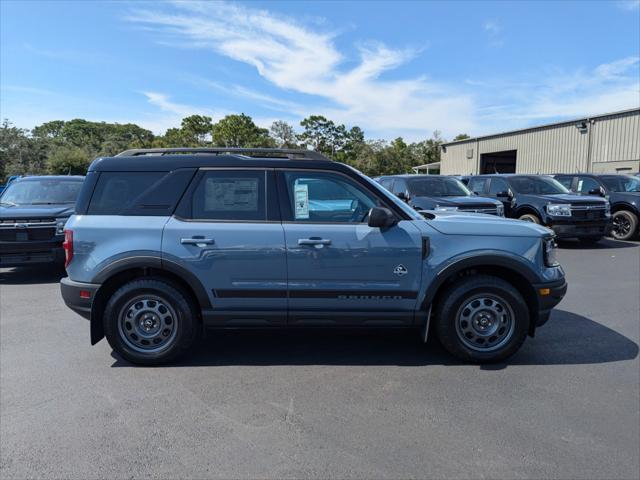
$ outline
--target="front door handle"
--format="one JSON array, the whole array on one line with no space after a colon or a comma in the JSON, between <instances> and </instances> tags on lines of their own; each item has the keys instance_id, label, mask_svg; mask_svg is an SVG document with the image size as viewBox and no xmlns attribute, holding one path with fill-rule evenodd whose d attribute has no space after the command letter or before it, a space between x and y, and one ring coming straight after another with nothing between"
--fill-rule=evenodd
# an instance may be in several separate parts
<instances>
[{"instance_id":1,"label":"front door handle","mask_svg":"<svg viewBox=\"0 0 640 480\"><path fill-rule=\"evenodd\" d=\"M308 238L298 239L298 245L302 246L305 245L318 246L331 245L331 240L329 239L325 239L317 237L310 237L312 238Z\"/></svg>"},{"instance_id":2,"label":"front door handle","mask_svg":"<svg viewBox=\"0 0 640 480\"><path fill-rule=\"evenodd\" d=\"M181 244L186 245L195 245L199 247L204 247L207 245L211 245L215 243L214 239L208 238L203 237L205 236L194 236L190 238L181 238Z\"/></svg>"}]
</instances>

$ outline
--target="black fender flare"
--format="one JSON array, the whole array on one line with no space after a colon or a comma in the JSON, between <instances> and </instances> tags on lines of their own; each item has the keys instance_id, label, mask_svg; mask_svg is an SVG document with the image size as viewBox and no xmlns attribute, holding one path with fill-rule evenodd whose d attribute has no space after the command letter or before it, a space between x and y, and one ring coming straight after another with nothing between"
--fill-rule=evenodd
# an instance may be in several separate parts
<instances>
[{"instance_id":1,"label":"black fender flare","mask_svg":"<svg viewBox=\"0 0 640 480\"><path fill-rule=\"evenodd\" d=\"M536 271L529 263L514 256L492 253L479 254L459 259L451 263L439 271L436 276L427 289L422 305L426 309L433 301L438 290L445 282L464 270L475 267L486 267L495 266L511 270L523 277L532 285L539 283L543 281Z\"/></svg>"},{"instance_id":2,"label":"black fender flare","mask_svg":"<svg viewBox=\"0 0 640 480\"><path fill-rule=\"evenodd\" d=\"M112 277L128 270L144 268L152 268L159 271L165 271L178 277L188 284L195 296L201 310L211 309L211 302L206 290L200 280L190 271L176 262L161 257L160 253L154 252L141 252L132 256L130 251L128 256L115 259L111 261L99 271L93 279L91 283L101 285L108 281ZM94 301L91 308L90 324L91 338L91 344L94 345L104 337L103 326L101 321L102 315L95 311L96 306L96 302ZM99 288L96 296L99 296Z\"/></svg>"}]
</instances>

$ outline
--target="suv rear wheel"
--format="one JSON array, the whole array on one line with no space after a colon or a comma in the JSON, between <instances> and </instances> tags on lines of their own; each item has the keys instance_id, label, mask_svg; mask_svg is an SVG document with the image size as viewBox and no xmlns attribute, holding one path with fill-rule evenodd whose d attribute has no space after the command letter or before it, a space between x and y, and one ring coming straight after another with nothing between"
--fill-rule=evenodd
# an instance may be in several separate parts
<instances>
[{"instance_id":1,"label":"suv rear wheel","mask_svg":"<svg viewBox=\"0 0 640 480\"><path fill-rule=\"evenodd\" d=\"M193 304L180 288L164 280L147 278L130 281L124 285L113 294L107 303L104 315L104 329L106 338L113 349L127 360L133 363L145 365L155 365L169 362L190 348L196 339L198 330L197 313Z\"/></svg>"},{"instance_id":2,"label":"suv rear wheel","mask_svg":"<svg viewBox=\"0 0 640 480\"><path fill-rule=\"evenodd\" d=\"M514 354L525 340L529 327L529 313L525 302L518 290L502 279L486 275L469 276L454 284L439 303L436 309L436 333L445 349L462 360L480 363L488 363L502 361Z\"/></svg>"},{"instance_id":3,"label":"suv rear wheel","mask_svg":"<svg viewBox=\"0 0 640 480\"><path fill-rule=\"evenodd\" d=\"M620 210L613 214L611 233L612 237L618 240L630 240L634 235L638 226L638 217L632 212L625 210Z\"/></svg>"}]
</instances>

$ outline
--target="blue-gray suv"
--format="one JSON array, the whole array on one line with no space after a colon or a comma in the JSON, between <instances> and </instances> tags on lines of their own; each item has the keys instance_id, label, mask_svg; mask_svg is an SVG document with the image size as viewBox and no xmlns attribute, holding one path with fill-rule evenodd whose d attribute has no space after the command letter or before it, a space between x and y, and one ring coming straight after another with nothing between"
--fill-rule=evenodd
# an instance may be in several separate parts
<instances>
[{"instance_id":1,"label":"blue-gray suv","mask_svg":"<svg viewBox=\"0 0 640 480\"><path fill-rule=\"evenodd\" d=\"M72 216L65 227L66 277L61 282L62 297L69 307L90 320L92 345L106 336L112 348L124 358L138 364L162 364L189 350L205 328L391 327L416 328L425 340L432 329L446 349L458 358L473 362L498 362L512 355L549 317L551 309L563 298L567 287L563 271L557 262L553 232L542 226L488 215L432 212L422 216L384 188L347 165L327 160L315 151L291 150L210 148L206 149L160 149L127 151L115 157L95 159L90 168Z\"/></svg>"}]
</instances>

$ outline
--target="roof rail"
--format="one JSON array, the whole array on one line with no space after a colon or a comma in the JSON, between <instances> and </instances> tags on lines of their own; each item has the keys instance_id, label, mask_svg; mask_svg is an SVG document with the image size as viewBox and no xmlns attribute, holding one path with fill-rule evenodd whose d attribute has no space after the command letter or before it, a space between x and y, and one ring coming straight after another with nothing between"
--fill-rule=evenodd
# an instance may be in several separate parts
<instances>
[{"instance_id":1,"label":"roof rail","mask_svg":"<svg viewBox=\"0 0 640 480\"><path fill-rule=\"evenodd\" d=\"M257 148L215 147L203 147L193 148L182 147L178 148L160 148L138 149L132 149L124 151L116 155L117 157L124 156L158 156L176 154L211 154L220 155L227 154L236 155L257 156L267 158L279 158L298 159L321 160L330 161L330 159L318 152L312 150L300 149Z\"/></svg>"}]
</instances>

